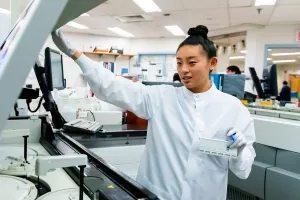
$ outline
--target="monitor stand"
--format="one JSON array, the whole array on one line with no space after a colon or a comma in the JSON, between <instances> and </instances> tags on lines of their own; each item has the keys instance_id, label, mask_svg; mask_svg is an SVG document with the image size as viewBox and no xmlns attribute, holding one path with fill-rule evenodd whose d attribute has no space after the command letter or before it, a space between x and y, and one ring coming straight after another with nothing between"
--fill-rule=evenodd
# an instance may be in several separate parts
<instances>
[{"instance_id":1,"label":"monitor stand","mask_svg":"<svg viewBox=\"0 0 300 200\"><path fill-rule=\"evenodd\" d=\"M65 120L60 113L56 104L55 100L54 100L51 92L48 88L45 76L45 71L44 67L42 67L39 61L36 61L34 67L34 71L36 75L38 82L44 98L45 103L44 101L43 105L46 111L50 112L52 117L52 121L55 129L61 129L66 122Z\"/></svg>"}]
</instances>

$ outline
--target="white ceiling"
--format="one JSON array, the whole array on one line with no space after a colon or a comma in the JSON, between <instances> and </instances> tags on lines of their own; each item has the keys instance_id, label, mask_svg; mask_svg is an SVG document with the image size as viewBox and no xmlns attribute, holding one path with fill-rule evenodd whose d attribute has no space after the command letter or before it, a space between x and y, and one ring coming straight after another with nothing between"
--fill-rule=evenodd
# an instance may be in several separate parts
<instances>
[{"instance_id":1,"label":"white ceiling","mask_svg":"<svg viewBox=\"0 0 300 200\"><path fill-rule=\"evenodd\" d=\"M292 24L300 24L300 0L277 0L276 6L263 6L259 15L254 5L254 0L165 0L154 0L161 9L162 13L146 13L141 9L131 0L109 0L89 12L90 17L79 17L75 21L91 28L87 30L80 30L69 27L64 27L66 31L73 32L78 32L108 36L119 36L107 30L108 27L119 27L133 34L137 38L145 38L174 37L163 27L166 25L171 25L178 24L186 33L190 27L201 24L206 25L210 31L210 36L217 35L224 33L235 32L236 28L243 25L243 29L247 30L246 24L253 25ZM138 15L140 14L146 14L152 18L152 21L143 22L125 23L118 21L114 16L133 15ZM4 8L9 9L9 0L0 0L0 8ZM21 0L23 9L30 0ZM162 15L169 12L170 16L164 16Z\"/></svg>"}]
</instances>

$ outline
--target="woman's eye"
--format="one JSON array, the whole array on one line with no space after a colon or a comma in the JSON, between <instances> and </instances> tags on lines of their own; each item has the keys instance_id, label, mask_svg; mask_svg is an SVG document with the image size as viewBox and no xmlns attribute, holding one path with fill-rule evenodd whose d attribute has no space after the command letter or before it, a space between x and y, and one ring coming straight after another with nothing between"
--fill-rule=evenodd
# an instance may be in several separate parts
<instances>
[{"instance_id":1,"label":"woman's eye","mask_svg":"<svg viewBox=\"0 0 300 200\"><path fill-rule=\"evenodd\" d=\"M192 65L196 64L196 62L192 61L191 60L190 65Z\"/></svg>"},{"instance_id":2,"label":"woman's eye","mask_svg":"<svg viewBox=\"0 0 300 200\"><path fill-rule=\"evenodd\" d=\"M177 62L177 65L181 65L181 62Z\"/></svg>"}]
</instances>

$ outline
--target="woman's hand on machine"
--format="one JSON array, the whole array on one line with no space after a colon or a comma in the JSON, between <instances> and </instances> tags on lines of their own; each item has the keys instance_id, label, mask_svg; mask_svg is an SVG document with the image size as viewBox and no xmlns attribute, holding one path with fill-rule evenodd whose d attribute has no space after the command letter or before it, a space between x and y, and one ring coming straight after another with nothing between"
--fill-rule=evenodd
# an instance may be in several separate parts
<instances>
[{"instance_id":1,"label":"woman's hand on machine","mask_svg":"<svg viewBox=\"0 0 300 200\"><path fill-rule=\"evenodd\" d=\"M75 48L73 48L66 38L60 28L56 30L51 33L53 41L55 44L59 49L61 51L67 55L75 60L82 54L79 50L78 52Z\"/></svg>"}]
</instances>

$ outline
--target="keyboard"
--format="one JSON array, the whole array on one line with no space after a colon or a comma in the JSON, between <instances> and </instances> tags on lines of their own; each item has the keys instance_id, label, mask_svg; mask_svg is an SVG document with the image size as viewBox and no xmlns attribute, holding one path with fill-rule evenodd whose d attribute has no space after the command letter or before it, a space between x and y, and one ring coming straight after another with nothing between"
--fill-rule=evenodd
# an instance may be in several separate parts
<instances>
[{"instance_id":1,"label":"keyboard","mask_svg":"<svg viewBox=\"0 0 300 200\"><path fill-rule=\"evenodd\" d=\"M103 127L104 126L99 123L94 121L90 121L81 119L77 119L72 121L71 121L65 124L64 124L63 128L66 132L75 133L96 134L94 133L96 133L102 129Z\"/></svg>"}]
</instances>

